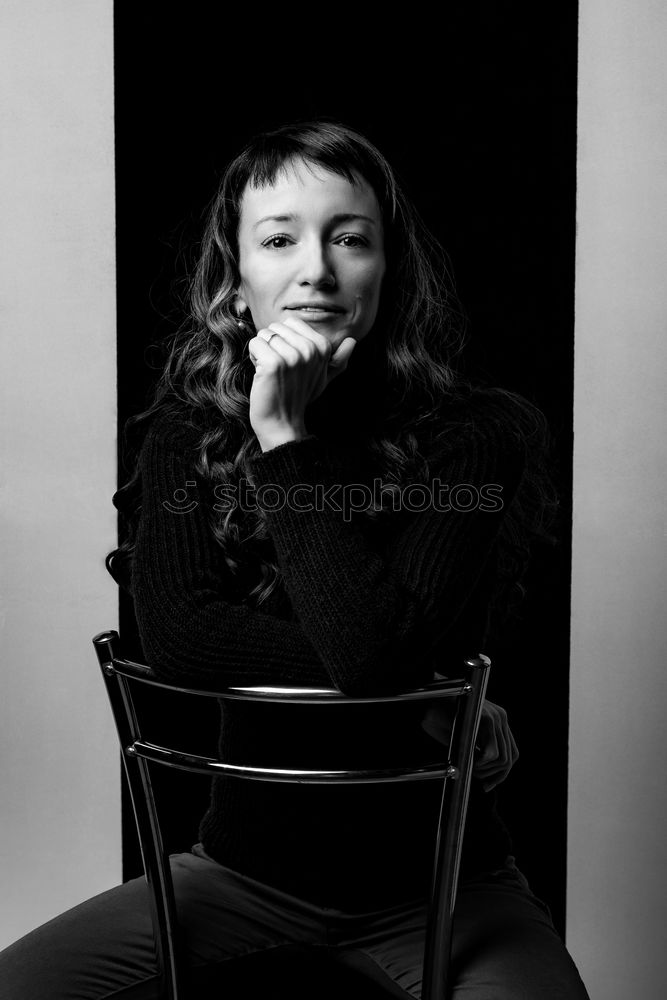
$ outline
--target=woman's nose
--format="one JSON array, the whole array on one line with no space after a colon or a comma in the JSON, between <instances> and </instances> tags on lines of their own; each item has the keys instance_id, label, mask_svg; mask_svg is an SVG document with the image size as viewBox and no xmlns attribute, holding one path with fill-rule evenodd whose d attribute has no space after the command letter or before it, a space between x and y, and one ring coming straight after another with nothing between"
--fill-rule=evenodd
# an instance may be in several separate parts
<instances>
[{"instance_id":1,"label":"woman's nose","mask_svg":"<svg viewBox=\"0 0 667 1000\"><path fill-rule=\"evenodd\" d=\"M306 285L331 285L335 283L335 275L333 265L328 252L328 248L318 241L314 241L305 246L301 266L300 283Z\"/></svg>"}]
</instances>

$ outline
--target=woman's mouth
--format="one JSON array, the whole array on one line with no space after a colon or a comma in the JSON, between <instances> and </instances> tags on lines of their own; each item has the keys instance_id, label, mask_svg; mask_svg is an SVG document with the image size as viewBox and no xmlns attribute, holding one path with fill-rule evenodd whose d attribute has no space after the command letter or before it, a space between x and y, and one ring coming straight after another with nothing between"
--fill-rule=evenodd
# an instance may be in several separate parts
<instances>
[{"instance_id":1,"label":"woman's mouth","mask_svg":"<svg viewBox=\"0 0 667 1000\"><path fill-rule=\"evenodd\" d=\"M336 304L323 302L324 303L295 303L285 308L289 311L296 313L302 318L311 321L318 322L329 321L338 317L344 313L344 309Z\"/></svg>"}]
</instances>

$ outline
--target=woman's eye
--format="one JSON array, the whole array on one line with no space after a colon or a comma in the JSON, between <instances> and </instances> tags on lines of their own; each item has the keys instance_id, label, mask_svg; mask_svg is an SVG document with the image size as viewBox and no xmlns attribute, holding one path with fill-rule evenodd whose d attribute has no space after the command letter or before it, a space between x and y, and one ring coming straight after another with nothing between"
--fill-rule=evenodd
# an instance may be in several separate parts
<instances>
[{"instance_id":1,"label":"woman's eye","mask_svg":"<svg viewBox=\"0 0 667 1000\"><path fill-rule=\"evenodd\" d=\"M366 239L358 234L349 233L337 238L336 242L340 245L351 248L362 247L367 245Z\"/></svg>"},{"instance_id":2,"label":"woman's eye","mask_svg":"<svg viewBox=\"0 0 667 1000\"><path fill-rule=\"evenodd\" d=\"M291 238L284 234L277 234L262 242L262 246L272 249L281 249L285 247Z\"/></svg>"}]
</instances>

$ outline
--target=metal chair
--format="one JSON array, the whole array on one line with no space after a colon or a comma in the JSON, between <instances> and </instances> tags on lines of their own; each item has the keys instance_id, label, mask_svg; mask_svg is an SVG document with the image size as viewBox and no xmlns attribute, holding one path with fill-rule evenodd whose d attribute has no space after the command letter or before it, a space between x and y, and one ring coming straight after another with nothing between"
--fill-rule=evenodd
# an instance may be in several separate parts
<instances>
[{"instance_id":1,"label":"metal chair","mask_svg":"<svg viewBox=\"0 0 667 1000\"><path fill-rule=\"evenodd\" d=\"M439 824L434 833L434 865L427 920L421 1000L440 1000L447 995L453 916L463 835L472 770L474 749L491 663L483 653L463 661L460 675L392 696L348 697L335 690L286 687L235 687L214 691L179 686L161 681L150 667L121 658L118 632L109 630L96 635L93 641L113 711L133 805L151 903L157 958L165 1000L183 1000L187 995L187 972L180 958L181 947L168 856L163 846L149 769L149 762L208 775L224 774L247 780L300 783L339 784L440 780L443 785ZM248 766L240 761L231 762L182 752L144 740L133 698L134 684L151 686L206 698L269 702L279 704L328 705L370 704L426 701L444 698L456 698L452 736L447 759L418 766L365 770L324 771L308 769L298 770Z\"/></svg>"}]
</instances>

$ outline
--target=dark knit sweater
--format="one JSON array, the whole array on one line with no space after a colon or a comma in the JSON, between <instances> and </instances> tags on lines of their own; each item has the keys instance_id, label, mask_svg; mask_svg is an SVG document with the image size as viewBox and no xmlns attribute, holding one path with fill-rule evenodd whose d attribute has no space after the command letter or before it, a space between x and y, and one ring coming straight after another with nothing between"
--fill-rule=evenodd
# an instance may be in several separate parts
<instances>
[{"instance_id":1,"label":"dark knit sweater","mask_svg":"<svg viewBox=\"0 0 667 1000\"><path fill-rule=\"evenodd\" d=\"M241 603L238 586L210 529L207 506L217 500L195 471L199 432L186 423L163 417L149 431L141 453L142 507L133 561L132 590L145 659L163 677L220 686L267 683L333 687L352 695L415 687L461 656L484 650L495 567L495 540L524 468L524 445L511 430L504 396L484 391L466 403L466 423L443 429L430 470L444 484L500 485L503 504L500 510L402 510L377 523L318 504L306 511L304 499L269 512L273 497L265 492L269 532L284 583L258 611ZM310 900L356 910L423 896L427 890L439 796L438 782L349 787L285 785L222 778L213 780L210 806L199 832L207 853L224 865ZM444 750L419 725L425 706L271 706L233 702L222 705L221 752L226 761L271 766L369 767L419 758L442 759ZM277 447L252 460L254 487L357 483L365 473L357 454L312 435ZM494 810L492 797L473 788L463 862L468 870L500 866L510 846Z\"/></svg>"}]
</instances>

